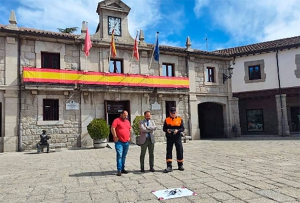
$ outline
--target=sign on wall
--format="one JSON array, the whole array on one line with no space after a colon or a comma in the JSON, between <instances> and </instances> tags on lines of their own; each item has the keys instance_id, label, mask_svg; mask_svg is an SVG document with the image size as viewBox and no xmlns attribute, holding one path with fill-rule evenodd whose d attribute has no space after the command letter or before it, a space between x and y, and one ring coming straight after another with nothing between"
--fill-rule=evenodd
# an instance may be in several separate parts
<instances>
[{"instance_id":1,"label":"sign on wall","mask_svg":"<svg viewBox=\"0 0 300 203\"><path fill-rule=\"evenodd\" d=\"M151 109L154 110L161 110L161 105L159 103L155 102L156 103L151 104Z\"/></svg>"},{"instance_id":2,"label":"sign on wall","mask_svg":"<svg viewBox=\"0 0 300 203\"><path fill-rule=\"evenodd\" d=\"M77 103L72 100L68 103L66 103L66 110L79 110L79 103Z\"/></svg>"}]
</instances>

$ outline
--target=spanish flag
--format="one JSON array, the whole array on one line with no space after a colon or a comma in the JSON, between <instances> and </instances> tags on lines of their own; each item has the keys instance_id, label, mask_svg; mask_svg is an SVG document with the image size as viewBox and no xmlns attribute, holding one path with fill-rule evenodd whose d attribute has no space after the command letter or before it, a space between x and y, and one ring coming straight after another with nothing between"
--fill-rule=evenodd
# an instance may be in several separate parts
<instances>
[{"instance_id":1,"label":"spanish flag","mask_svg":"<svg viewBox=\"0 0 300 203\"><path fill-rule=\"evenodd\" d=\"M111 46L111 55L112 57L116 57L117 55L115 44L114 37L114 28L112 31Z\"/></svg>"}]
</instances>

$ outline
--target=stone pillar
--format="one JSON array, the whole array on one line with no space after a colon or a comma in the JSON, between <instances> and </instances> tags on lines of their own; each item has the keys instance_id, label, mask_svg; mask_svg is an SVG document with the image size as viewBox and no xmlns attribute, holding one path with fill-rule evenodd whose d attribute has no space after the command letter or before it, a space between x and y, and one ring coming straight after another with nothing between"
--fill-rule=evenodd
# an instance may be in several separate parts
<instances>
[{"instance_id":1,"label":"stone pillar","mask_svg":"<svg viewBox=\"0 0 300 203\"><path fill-rule=\"evenodd\" d=\"M3 144L4 142L3 148L3 152L14 152L18 151L18 114L19 116L18 109L18 96L17 91L7 91L7 89L4 95L4 103L5 103L4 108L5 118L4 129L4 133Z\"/></svg>"},{"instance_id":2,"label":"stone pillar","mask_svg":"<svg viewBox=\"0 0 300 203\"><path fill-rule=\"evenodd\" d=\"M241 135L241 131L239 115L239 109L238 102L239 100L240 99L232 97L234 98L229 99L228 103L229 103L228 107L229 105L230 122L229 120L230 126L230 130L229 128L230 133L228 135L233 138L234 137L240 137ZM234 132L233 126L236 130L236 132Z\"/></svg>"},{"instance_id":3,"label":"stone pillar","mask_svg":"<svg viewBox=\"0 0 300 203\"><path fill-rule=\"evenodd\" d=\"M191 127L191 131L189 135L190 136L192 137L192 140L199 140L201 136L200 134L198 113L198 103L196 95L190 95L190 109L191 113L190 117Z\"/></svg>"},{"instance_id":4,"label":"stone pillar","mask_svg":"<svg viewBox=\"0 0 300 203\"><path fill-rule=\"evenodd\" d=\"M288 123L287 115L286 100L286 96L285 94L281 94L281 98L280 95L275 95L276 101L277 116L278 120L278 135L283 136L289 136L290 134ZM283 115L282 113L283 110ZM281 109L282 107L282 111Z\"/></svg>"}]
</instances>

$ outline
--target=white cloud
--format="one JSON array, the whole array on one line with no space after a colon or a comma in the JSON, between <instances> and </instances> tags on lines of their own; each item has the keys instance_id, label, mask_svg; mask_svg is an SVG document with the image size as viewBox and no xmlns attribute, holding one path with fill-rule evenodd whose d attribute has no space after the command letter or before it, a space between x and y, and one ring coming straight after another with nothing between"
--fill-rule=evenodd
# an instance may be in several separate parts
<instances>
[{"instance_id":1,"label":"white cloud","mask_svg":"<svg viewBox=\"0 0 300 203\"><path fill-rule=\"evenodd\" d=\"M210 1L209 7L207 7L210 11L210 16L213 20L210 29L218 29L223 31L229 35L230 40L229 44L236 46L255 42L259 42L295 36L300 34L300 7L299 0L239 0L240 1L232 0L228 0L226 1ZM197 16L201 12L201 8L203 8L203 2L195 6L194 10L198 10L195 8L200 8L196 14Z\"/></svg>"},{"instance_id":2,"label":"white cloud","mask_svg":"<svg viewBox=\"0 0 300 203\"><path fill-rule=\"evenodd\" d=\"M80 33L82 21L88 21L90 33L93 34L96 30L99 21L99 17L96 11L98 3L102 0L63 0L65 1L57 0L46 1L44 0L18 0L18 7L13 9L17 12L16 13L18 24L19 26L24 27L54 31L58 31L57 28L78 27L77 33ZM131 10L128 17L128 21L129 31L132 36L135 36L137 28L144 30L153 28L159 23L162 17L159 11L159 0L123 0L124 3L131 7ZM0 6L0 10L4 10L7 9ZM8 19L9 16L4 16Z\"/></svg>"},{"instance_id":3,"label":"white cloud","mask_svg":"<svg viewBox=\"0 0 300 203\"><path fill-rule=\"evenodd\" d=\"M204 8L204 7L209 5L210 1L209 3L209 0L195 0L194 12L198 19L202 14L202 8Z\"/></svg>"}]
</instances>

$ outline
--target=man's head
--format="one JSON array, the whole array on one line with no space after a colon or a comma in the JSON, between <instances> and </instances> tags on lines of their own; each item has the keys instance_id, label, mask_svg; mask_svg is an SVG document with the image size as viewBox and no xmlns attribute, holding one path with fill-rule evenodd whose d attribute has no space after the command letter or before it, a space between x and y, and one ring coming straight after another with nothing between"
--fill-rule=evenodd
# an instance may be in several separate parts
<instances>
[{"instance_id":1,"label":"man's head","mask_svg":"<svg viewBox=\"0 0 300 203\"><path fill-rule=\"evenodd\" d=\"M121 112L121 118L124 120L126 120L128 116L128 112L126 110L123 110L122 114Z\"/></svg>"},{"instance_id":2,"label":"man's head","mask_svg":"<svg viewBox=\"0 0 300 203\"><path fill-rule=\"evenodd\" d=\"M46 130L42 130L42 133L45 134L46 134Z\"/></svg>"},{"instance_id":3,"label":"man's head","mask_svg":"<svg viewBox=\"0 0 300 203\"><path fill-rule=\"evenodd\" d=\"M150 120L151 119L151 115L150 111L145 111L144 114L144 116L146 120Z\"/></svg>"},{"instance_id":4,"label":"man's head","mask_svg":"<svg viewBox=\"0 0 300 203\"><path fill-rule=\"evenodd\" d=\"M172 116L172 118L176 117L176 107L171 107L169 111L170 115L171 118Z\"/></svg>"}]
</instances>

